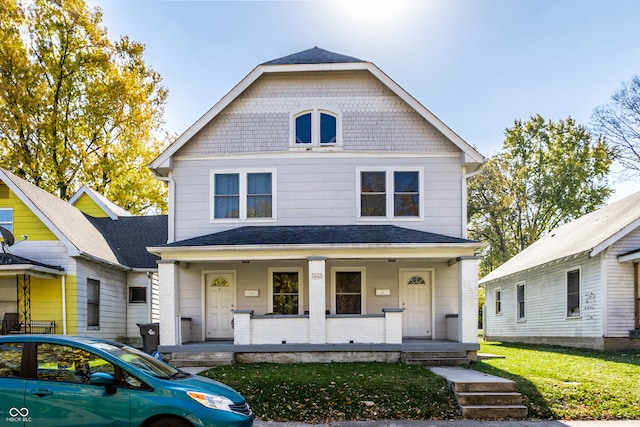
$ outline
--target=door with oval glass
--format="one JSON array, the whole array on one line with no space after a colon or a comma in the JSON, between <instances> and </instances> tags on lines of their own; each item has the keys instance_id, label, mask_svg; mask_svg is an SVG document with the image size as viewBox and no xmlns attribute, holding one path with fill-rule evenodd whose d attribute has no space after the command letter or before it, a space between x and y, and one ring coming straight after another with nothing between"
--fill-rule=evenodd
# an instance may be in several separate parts
<instances>
[{"instance_id":1,"label":"door with oval glass","mask_svg":"<svg viewBox=\"0 0 640 427\"><path fill-rule=\"evenodd\" d=\"M401 289L401 304L404 309L403 314L403 337L424 338L432 338L432 301L433 269L415 270L409 270L401 269L400 273Z\"/></svg>"},{"instance_id":2,"label":"door with oval glass","mask_svg":"<svg viewBox=\"0 0 640 427\"><path fill-rule=\"evenodd\" d=\"M228 339L233 338L232 320L236 302L236 275L235 271L220 271L218 272L207 272L205 275L206 326L205 339Z\"/></svg>"}]
</instances>

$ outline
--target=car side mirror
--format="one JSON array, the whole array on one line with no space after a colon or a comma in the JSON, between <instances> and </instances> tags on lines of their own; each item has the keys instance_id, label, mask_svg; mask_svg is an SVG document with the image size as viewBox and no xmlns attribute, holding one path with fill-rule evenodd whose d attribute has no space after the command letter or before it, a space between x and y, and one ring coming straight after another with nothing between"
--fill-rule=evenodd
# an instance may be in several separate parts
<instances>
[{"instance_id":1,"label":"car side mirror","mask_svg":"<svg viewBox=\"0 0 640 427\"><path fill-rule=\"evenodd\" d=\"M104 386L107 393L109 394L113 394L117 391L115 386L116 380L114 375L107 373L99 372L90 375L89 380L90 384L98 386Z\"/></svg>"}]
</instances>

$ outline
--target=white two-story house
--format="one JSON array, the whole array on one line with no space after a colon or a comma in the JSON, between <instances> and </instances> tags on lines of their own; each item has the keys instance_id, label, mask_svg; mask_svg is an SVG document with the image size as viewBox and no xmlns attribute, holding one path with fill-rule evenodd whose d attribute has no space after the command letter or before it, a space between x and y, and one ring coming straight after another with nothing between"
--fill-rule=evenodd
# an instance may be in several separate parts
<instances>
[{"instance_id":1,"label":"white two-story house","mask_svg":"<svg viewBox=\"0 0 640 427\"><path fill-rule=\"evenodd\" d=\"M446 340L477 345L477 252L483 244L466 239L466 185L468 177L480 168L486 159L372 63L314 48L259 65L198 120L149 166L169 187L169 243L148 249L159 256L160 319L160 345L167 347L185 343L224 340L239 346L283 345L399 344L413 338L428 341Z\"/></svg>"}]
</instances>

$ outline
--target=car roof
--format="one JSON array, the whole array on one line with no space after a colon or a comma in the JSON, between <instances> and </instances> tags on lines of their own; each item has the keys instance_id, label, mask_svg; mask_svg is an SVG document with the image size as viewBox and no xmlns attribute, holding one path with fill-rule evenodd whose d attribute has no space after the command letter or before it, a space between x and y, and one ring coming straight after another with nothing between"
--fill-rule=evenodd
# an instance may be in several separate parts
<instances>
[{"instance_id":1,"label":"car roof","mask_svg":"<svg viewBox=\"0 0 640 427\"><path fill-rule=\"evenodd\" d=\"M90 346L94 346L95 344L104 343L121 346L124 344L109 340L92 337L78 336L56 335L28 334L17 334L11 335L0 336L0 342L27 342L38 341L55 342L67 344L82 344Z\"/></svg>"}]
</instances>

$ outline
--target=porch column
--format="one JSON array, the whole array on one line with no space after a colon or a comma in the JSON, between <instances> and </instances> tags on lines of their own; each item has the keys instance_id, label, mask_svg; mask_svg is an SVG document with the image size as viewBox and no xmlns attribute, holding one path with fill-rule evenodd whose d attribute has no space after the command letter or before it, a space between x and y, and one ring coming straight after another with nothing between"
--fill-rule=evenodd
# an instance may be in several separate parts
<instances>
[{"instance_id":1,"label":"porch column","mask_svg":"<svg viewBox=\"0 0 640 427\"><path fill-rule=\"evenodd\" d=\"M326 317L325 312L326 308L325 277L325 269L326 257L308 257L309 281L309 339L311 344L322 344L326 343Z\"/></svg>"},{"instance_id":2,"label":"porch column","mask_svg":"<svg viewBox=\"0 0 640 427\"><path fill-rule=\"evenodd\" d=\"M458 278L459 308L457 340L462 343L477 343L478 331L478 272L479 258L474 256L466 256L457 259L458 271Z\"/></svg>"},{"instance_id":3,"label":"porch column","mask_svg":"<svg viewBox=\"0 0 640 427\"><path fill-rule=\"evenodd\" d=\"M177 345L181 344L179 339L178 330L179 324L178 320L179 312L178 262L171 260L159 260L158 265L159 308L160 320L159 325L160 341L160 345Z\"/></svg>"}]
</instances>

